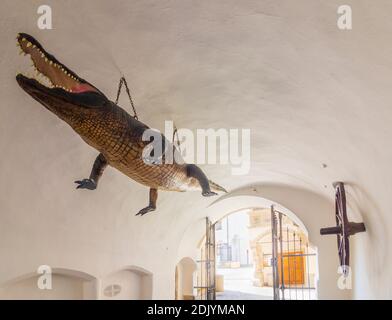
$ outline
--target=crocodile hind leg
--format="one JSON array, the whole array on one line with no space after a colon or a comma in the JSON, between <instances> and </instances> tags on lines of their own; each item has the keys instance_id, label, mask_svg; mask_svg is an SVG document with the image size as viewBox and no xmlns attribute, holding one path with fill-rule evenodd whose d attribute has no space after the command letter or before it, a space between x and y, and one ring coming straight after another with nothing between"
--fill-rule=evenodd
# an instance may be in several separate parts
<instances>
[{"instance_id":1,"label":"crocodile hind leg","mask_svg":"<svg viewBox=\"0 0 392 320\"><path fill-rule=\"evenodd\" d=\"M188 177L192 177L198 180L199 183L202 189L202 195L207 197L208 196L213 196L218 194L210 190L209 180L208 180L206 176L201 169L197 166L193 164L188 164L186 169L187 175Z\"/></svg>"},{"instance_id":2,"label":"crocodile hind leg","mask_svg":"<svg viewBox=\"0 0 392 320\"><path fill-rule=\"evenodd\" d=\"M138 215L142 216L149 212L154 211L156 208L156 203L158 195L158 193L157 189L153 188L150 188L149 197L149 205L146 207L140 210L136 215L136 216Z\"/></svg>"},{"instance_id":3,"label":"crocodile hind leg","mask_svg":"<svg viewBox=\"0 0 392 320\"><path fill-rule=\"evenodd\" d=\"M101 152L97 157L93 165L93 167L91 171L90 176L88 179L78 180L74 183L78 184L77 189L84 189L95 190L97 187L98 182L103 173L104 169L107 167L108 163L103 154Z\"/></svg>"}]
</instances>

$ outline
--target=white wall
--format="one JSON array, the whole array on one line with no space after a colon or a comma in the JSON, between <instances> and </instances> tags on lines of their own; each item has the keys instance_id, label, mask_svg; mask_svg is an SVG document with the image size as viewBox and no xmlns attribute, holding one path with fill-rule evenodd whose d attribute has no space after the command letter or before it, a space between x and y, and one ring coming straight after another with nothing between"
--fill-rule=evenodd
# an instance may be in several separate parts
<instances>
[{"instance_id":1,"label":"white wall","mask_svg":"<svg viewBox=\"0 0 392 320\"><path fill-rule=\"evenodd\" d=\"M34 274L25 275L7 282L0 286L0 299L63 299L78 300L82 299L91 300L97 299L110 300L147 300L152 298L153 280L153 275L150 273L137 267L127 267L126 269L115 272L98 279L86 274L76 271L56 268L49 281L51 289L39 289L38 282L42 283L42 279L39 280L40 277L50 277L50 275ZM121 290L115 295L105 294L105 289L109 286L118 286ZM48 286L48 281L44 283Z\"/></svg>"},{"instance_id":2,"label":"white wall","mask_svg":"<svg viewBox=\"0 0 392 320\"><path fill-rule=\"evenodd\" d=\"M180 247L180 240L203 219L214 198L203 198L197 193L159 193L157 211L139 218L134 215L148 203L148 189L135 183L111 167L106 170L97 191L76 190L73 181L88 176L97 152L86 145L71 129L23 92L16 84L15 73L23 67L15 45L16 32L30 32L54 55L82 77L90 81L113 99L120 75L126 75L136 102L140 119L152 127L163 129L164 120L174 119L178 127L197 128L251 128L251 171L245 176L232 176L229 165L202 166L209 178L231 190L262 183L270 183L313 191L315 197L306 197L262 195L284 205L300 216L320 250L322 259L331 258L330 263L320 264L321 274L331 272L337 267L335 239L319 237L317 229L333 224L333 181L345 181L355 207L350 216L365 221L368 232L355 236L357 246L351 261L355 271L354 297L375 298L392 298L392 260L391 247L392 203L391 150L390 146L392 112L391 101L392 58L390 37L392 25L388 12L392 12L392 1L383 0L369 6L370 1L344 1L353 7L354 20L353 31L341 31L336 27L338 0L214 1L175 0L171 2L119 1L88 0L48 1L53 11L54 30L37 30L37 3L18 0L5 0L0 3L1 32L0 37L0 151L0 284L35 270L43 264L84 271L99 279L128 265L138 265L154 274L153 298L174 298L174 270L179 257L193 255ZM332 204L318 203L320 197L329 199ZM313 210L301 211L309 203ZM130 110L125 99L120 104ZM332 293L327 290L324 297L332 297Z\"/></svg>"},{"instance_id":3,"label":"white wall","mask_svg":"<svg viewBox=\"0 0 392 320\"><path fill-rule=\"evenodd\" d=\"M116 299L117 300L136 300L151 299L151 276L132 270L121 270L110 275L106 277L102 280L102 293L108 285L118 285L122 288L119 294L112 297L109 297L104 294L101 294L101 299L108 300Z\"/></svg>"}]
</instances>

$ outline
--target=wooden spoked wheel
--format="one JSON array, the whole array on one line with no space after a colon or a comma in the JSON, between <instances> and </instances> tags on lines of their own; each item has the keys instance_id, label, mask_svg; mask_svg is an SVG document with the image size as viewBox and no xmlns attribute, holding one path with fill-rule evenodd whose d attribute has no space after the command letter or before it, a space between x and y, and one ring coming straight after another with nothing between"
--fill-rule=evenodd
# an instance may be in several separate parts
<instances>
[{"instance_id":1,"label":"wooden spoked wheel","mask_svg":"<svg viewBox=\"0 0 392 320\"><path fill-rule=\"evenodd\" d=\"M345 193L344 184L340 182L335 187L336 192L335 197L335 213L336 223L340 231L337 235L338 252L339 256L340 264L343 269L343 274L347 275L348 271L349 261L350 256L349 237L346 226L349 224L347 217L346 204L346 197Z\"/></svg>"},{"instance_id":2,"label":"wooden spoked wheel","mask_svg":"<svg viewBox=\"0 0 392 320\"><path fill-rule=\"evenodd\" d=\"M345 190L343 182L337 182L333 184L335 191L335 212L336 226L334 227L324 228L320 229L320 235L327 235L336 234L337 236L338 253L341 267L344 275L347 276L349 272L350 250L349 241L349 237L357 233L366 231L364 223L357 223L348 221L347 215L346 198Z\"/></svg>"}]
</instances>

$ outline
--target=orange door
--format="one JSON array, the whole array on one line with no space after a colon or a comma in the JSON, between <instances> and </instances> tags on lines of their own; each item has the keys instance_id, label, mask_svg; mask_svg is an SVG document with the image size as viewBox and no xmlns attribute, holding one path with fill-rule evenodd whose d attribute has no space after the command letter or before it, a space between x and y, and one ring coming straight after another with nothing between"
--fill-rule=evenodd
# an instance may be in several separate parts
<instances>
[{"instance_id":1,"label":"orange door","mask_svg":"<svg viewBox=\"0 0 392 320\"><path fill-rule=\"evenodd\" d=\"M291 252L287 252L283 253L283 273L284 285L299 285L304 284L304 271L305 265L304 267L303 251L293 251ZM281 285L282 281L281 282L282 275L281 256L279 253L278 258L278 262L279 282Z\"/></svg>"}]
</instances>

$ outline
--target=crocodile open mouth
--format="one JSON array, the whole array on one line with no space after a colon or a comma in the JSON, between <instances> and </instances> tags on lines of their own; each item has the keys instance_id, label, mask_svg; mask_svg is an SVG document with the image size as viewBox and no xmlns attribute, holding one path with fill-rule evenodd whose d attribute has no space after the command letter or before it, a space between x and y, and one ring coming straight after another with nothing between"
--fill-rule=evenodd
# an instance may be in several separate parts
<instances>
[{"instance_id":1,"label":"crocodile open mouth","mask_svg":"<svg viewBox=\"0 0 392 320\"><path fill-rule=\"evenodd\" d=\"M44 86L49 89L61 89L67 91L67 92L76 94L90 92L95 92L99 93L100 91L90 84L76 75L76 74L61 63L52 55L46 52L42 46L30 35L23 33L19 33L17 37L17 44L21 49L20 54L29 55L33 63L33 66L36 72L34 79ZM33 79L33 78L26 77L26 78Z\"/></svg>"}]
</instances>

